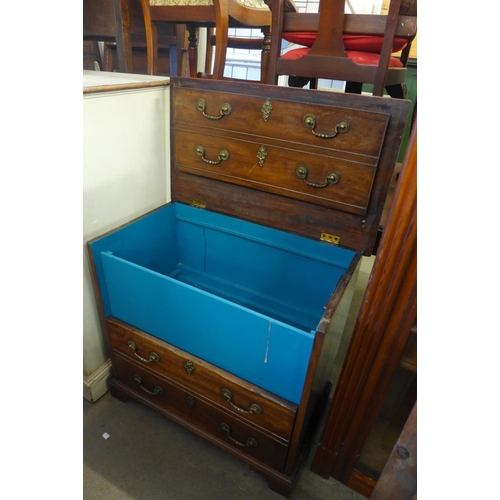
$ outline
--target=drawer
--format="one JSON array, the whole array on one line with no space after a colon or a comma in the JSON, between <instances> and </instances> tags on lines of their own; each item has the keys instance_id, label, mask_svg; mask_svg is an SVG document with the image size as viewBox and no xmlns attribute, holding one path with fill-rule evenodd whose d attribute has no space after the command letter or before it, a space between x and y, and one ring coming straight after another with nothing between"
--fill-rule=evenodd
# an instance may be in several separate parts
<instances>
[{"instance_id":1,"label":"drawer","mask_svg":"<svg viewBox=\"0 0 500 500\"><path fill-rule=\"evenodd\" d=\"M283 99L218 92L201 91L196 89L177 88L174 96L173 107L173 124L174 128L198 129L205 126L210 129L227 130L266 137L272 137L287 143L301 143L308 144L321 148L329 148L350 152L357 155L379 157L390 116L382 112L368 111L340 106L298 102ZM335 136L330 138L317 136Z\"/></svg>"},{"instance_id":2,"label":"drawer","mask_svg":"<svg viewBox=\"0 0 500 500\"><path fill-rule=\"evenodd\" d=\"M297 406L270 394L264 395L255 387L187 353L123 323L114 319L107 319L107 325L112 348L127 358L141 363L157 373L185 387L194 393L202 395L230 412L287 440L289 440L295 417Z\"/></svg>"},{"instance_id":3,"label":"drawer","mask_svg":"<svg viewBox=\"0 0 500 500\"><path fill-rule=\"evenodd\" d=\"M310 148L301 148L297 144L290 148L285 148L277 142L262 138L262 142L253 142L217 135L176 130L173 135L176 146L175 167L181 171L248 187L360 215L366 215L377 167L377 163L370 163L366 157L364 163L336 157L334 152L326 151L321 154L312 154Z\"/></svg>"},{"instance_id":4,"label":"drawer","mask_svg":"<svg viewBox=\"0 0 500 500\"><path fill-rule=\"evenodd\" d=\"M230 414L213 406L208 402L194 393L183 390L135 363L115 355L115 368L118 378L138 394L152 403L181 419L207 432L221 441L279 471L283 469L288 449L288 442L274 439L256 428L249 425Z\"/></svg>"}]
</instances>

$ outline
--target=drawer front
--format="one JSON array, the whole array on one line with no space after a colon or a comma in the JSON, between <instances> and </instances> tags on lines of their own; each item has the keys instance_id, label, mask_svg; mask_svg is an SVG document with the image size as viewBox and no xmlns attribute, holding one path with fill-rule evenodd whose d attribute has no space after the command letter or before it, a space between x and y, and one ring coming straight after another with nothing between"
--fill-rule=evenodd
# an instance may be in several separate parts
<instances>
[{"instance_id":1,"label":"drawer front","mask_svg":"<svg viewBox=\"0 0 500 500\"><path fill-rule=\"evenodd\" d=\"M360 215L366 215L376 171L376 164L355 162L333 156L331 152L324 151L325 155L311 154L310 148L283 148L274 141L264 139L260 142L252 142L220 136L176 130L173 135L176 146L176 168L181 171L253 188Z\"/></svg>"},{"instance_id":2,"label":"drawer front","mask_svg":"<svg viewBox=\"0 0 500 500\"><path fill-rule=\"evenodd\" d=\"M195 393L191 393L171 384L148 370L131 361L125 359L120 356L115 356L115 368L118 378L135 392L170 413L209 433L221 441L279 471L283 469L286 457L288 446L286 441L279 441L274 439L230 414L213 406Z\"/></svg>"},{"instance_id":3,"label":"drawer front","mask_svg":"<svg viewBox=\"0 0 500 500\"><path fill-rule=\"evenodd\" d=\"M200 394L231 413L284 439L289 440L293 427L297 406L263 391L185 352L115 319L106 319L108 332L112 348L126 357L185 387L195 394Z\"/></svg>"},{"instance_id":4,"label":"drawer front","mask_svg":"<svg viewBox=\"0 0 500 500\"><path fill-rule=\"evenodd\" d=\"M390 115L380 112L366 111L352 108L308 103L294 102L288 100L253 96L193 89L177 88L174 96L173 109L173 127L193 129L206 127L212 130L217 129L275 138L285 142L309 144L321 148L329 148L364 156L379 157Z\"/></svg>"}]
</instances>

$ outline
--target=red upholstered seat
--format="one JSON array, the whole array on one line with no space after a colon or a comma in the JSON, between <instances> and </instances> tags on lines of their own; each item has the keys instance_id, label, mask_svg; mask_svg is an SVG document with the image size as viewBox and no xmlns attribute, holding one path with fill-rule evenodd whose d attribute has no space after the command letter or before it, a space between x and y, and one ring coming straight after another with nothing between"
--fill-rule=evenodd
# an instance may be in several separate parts
<instances>
[{"instance_id":1,"label":"red upholstered seat","mask_svg":"<svg viewBox=\"0 0 500 500\"><path fill-rule=\"evenodd\" d=\"M350 50L346 50L346 55L353 61L358 64L374 66L378 65L380 54L372 52L363 52ZM310 51L310 47L303 47L290 50L281 56L283 59L297 59L305 55ZM398 58L390 57L389 67L403 67L403 64Z\"/></svg>"},{"instance_id":2,"label":"red upholstered seat","mask_svg":"<svg viewBox=\"0 0 500 500\"><path fill-rule=\"evenodd\" d=\"M380 53L382 47L383 37L381 36L353 35L343 35L344 46L346 50L365 52ZM293 43L307 47L311 47L315 40L318 32L283 32L282 38L291 43ZM393 41L393 53L398 52L406 47L408 40L401 37L395 37Z\"/></svg>"},{"instance_id":3,"label":"red upholstered seat","mask_svg":"<svg viewBox=\"0 0 500 500\"><path fill-rule=\"evenodd\" d=\"M365 65L376 66L378 65L381 50L383 41L383 37L379 36L355 35L343 35L344 48L348 57L356 63ZM303 46L300 48L290 50L281 56L286 59L298 59L308 53L316 38L317 32L286 32L281 35L288 42ZM395 37L393 41L393 53L400 52L407 44L407 39ZM403 67L404 65L397 58L391 57L388 67Z\"/></svg>"}]
</instances>

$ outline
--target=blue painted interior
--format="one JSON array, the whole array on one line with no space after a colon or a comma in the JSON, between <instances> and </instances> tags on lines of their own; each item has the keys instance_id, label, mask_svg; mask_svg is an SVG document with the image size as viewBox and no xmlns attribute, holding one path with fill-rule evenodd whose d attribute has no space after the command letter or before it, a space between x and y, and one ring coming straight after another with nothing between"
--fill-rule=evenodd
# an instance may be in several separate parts
<instances>
[{"instance_id":1,"label":"blue painted interior","mask_svg":"<svg viewBox=\"0 0 500 500\"><path fill-rule=\"evenodd\" d=\"M299 404L316 328L324 312L324 307L332 291L352 260L354 252L211 212L173 203L92 243L91 247L106 315L112 315L286 399Z\"/></svg>"}]
</instances>

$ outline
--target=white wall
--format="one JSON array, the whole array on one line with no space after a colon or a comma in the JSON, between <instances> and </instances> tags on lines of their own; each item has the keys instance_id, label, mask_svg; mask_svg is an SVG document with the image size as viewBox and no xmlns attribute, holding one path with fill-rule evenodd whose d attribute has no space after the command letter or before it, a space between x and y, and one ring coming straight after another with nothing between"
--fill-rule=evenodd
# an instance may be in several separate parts
<instances>
[{"instance_id":1,"label":"white wall","mask_svg":"<svg viewBox=\"0 0 500 500\"><path fill-rule=\"evenodd\" d=\"M92 284L85 242L161 205L170 200L169 180L169 86L160 86L140 89L83 94L83 149L84 153L83 170L83 273L84 278L83 303L83 330L84 396L91 400L95 399L95 395L88 396L96 373L102 373L102 378L109 367L108 356L105 347ZM114 74L109 74L112 81Z\"/></svg>"}]
</instances>

